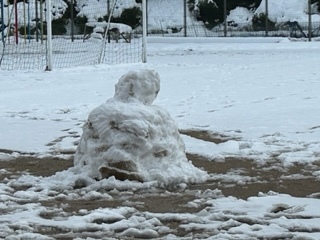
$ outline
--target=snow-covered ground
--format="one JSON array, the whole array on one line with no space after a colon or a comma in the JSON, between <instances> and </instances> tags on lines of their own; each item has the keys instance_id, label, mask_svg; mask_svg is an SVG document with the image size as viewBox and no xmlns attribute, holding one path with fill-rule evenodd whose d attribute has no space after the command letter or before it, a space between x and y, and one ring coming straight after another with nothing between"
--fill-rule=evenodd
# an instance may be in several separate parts
<instances>
[{"instance_id":1,"label":"snow-covered ground","mask_svg":"<svg viewBox=\"0 0 320 240\"><path fill-rule=\"evenodd\" d=\"M12 153L1 153L0 159L9 159L31 153L40 158L47 156L57 156L69 158L75 150L82 132L81 128L91 110L113 96L115 84L122 75L130 70L146 68L157 70L161 79L161 90L154 104L166 108L181 130L202 130L225 135L227 142L216 144L183 135L187 152L202 155L213 161L222 161L229 156L248 158L262 164L275 160L285 165L294 163L312 163L320 160L320 80L318 68L320 49L318 42L291 42L286 39L261 38L247 39L250 43L246 43L241 39L234 38L225 42L205 39L177 39L173 42L162 39L148 39L148 64L104 65L64 69L56 69L51 72L35 71L1 71L0 88L0 149L12 150ZM148 236L155 237L164 236L168 239L178 238L163 225L163 221L179 221L181 229L198 231L198 237L214 239L242 239L273 238L320 239L319 219L320 215L319 208L320 200L315 198L299 198L277 193L262 193L246 200L221 196L218 190L207 190L199 192L196 199L189 203L189 207L206 206L195 213L159 213L138 211L134 206L88 210L84 209L70 216L57 213L62 209L46 207L36 202L57 199L75 199L110 200L114 191L157 188L156 182L139 183L118 181L112 178L93 183L81 190L73 190L73 184L79 177L70 169L49 177L39 177L26 175L0 183L0 209L3 213L0 219L0 237L10 239L46 239L35 230L40 226L70 229L75 232L94 230L117 237L134 236L139 237ZM43 215L53 213L57 216L46 220ZM111 192L97 191L104 187L108 189L118 189ZM13 187L20 187L28 190L14 191ZM4 174L8 171L1 168L0 173ZM315 175L319 179L320 174L316 170ZM103 224L96 223L102 219Z\"/></svg>"},{"instance_id":2,"label":"snow-covered ground","mask_svg":"<svg viewBox=\"0 0 320 240\"><path fill-rule=\"evenodd\" d=\"M316 114L319 107L317 62L320 48L318 43L290 42L286 39L262 38L246 39L252 43L244 43L242 39L234 38L223 44L221 40L209 39L181 39L178 43L160 43L155 39L150 39L148 47L148 63L111 66L104 65L57 70L51 72L27 71L1 72L1 127L0 148L32 153L42 156L48 154L61 154L75 149L77 141L82 132L81 127L92 109L113 96L114 86L120 76L130 70L142 68L151 68L159 72L161 79L161 90L155 102L169 111L181 129L198 129L221 133L239 140L231 140L222 147L212 144L208 146L202 142L185 137L187 148L192 152L198 152L214 159L216 155L252 157L255 161L266 161L272 156L276 156L287 164L294 161L311 162L319 159L320 117ZM157 40L165 42L166 38ZM209 147L209 152L204 150Z\"/></svg>"}]
</instances>

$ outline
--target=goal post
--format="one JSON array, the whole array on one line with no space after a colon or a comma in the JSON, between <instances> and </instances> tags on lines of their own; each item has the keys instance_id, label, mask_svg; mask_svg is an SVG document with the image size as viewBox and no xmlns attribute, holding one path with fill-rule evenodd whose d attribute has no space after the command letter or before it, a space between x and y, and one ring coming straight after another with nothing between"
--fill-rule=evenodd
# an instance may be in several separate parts
<instances>
[{"instance_id":1,"label":"goal post","mask_svg":"<svg viewBox=\"0 0 320 240\"><path fill-rule=\"evenodd\" d=\"M111 10L110 12L108 8L108 15L109 13L108 20L105 30L104 28L104 36L103 38L101 50L99 58L99 63L101 63L103 62L103 58L105 53L105 49L106 41L108 34L110 30L111 20L113 14L117 1L118 0L114 0L114 2L111 8Z\"/></svg>"},{"instance_id":2,"label":"goal post","mask_svg":"<svg viewBox=\"0 0 320 240\"><path fill-rule=\"evenodd\" d=\"M52 39L52 29L51 6L51 0L47 0L46 2L46 6L47 30L47 64L46 69L47 71L51 71L53 67L52 58L53 58Z\"/></svg>"},{"instance_id":3,"label":"goal post","mask_svg":"<svg viewBox=\"0 0 320 240\"><path fill-rule=\"evenodd\" d=\"M24 1L16 1L17 5L11 4L4 6L4 14L0 10L1 17L6 27L3 32L4 36L0 42L0 69L6 70L25 69L50 69L92 65L101 63L109 64L146 62L145 46L146 40L144 13L146 0L74 0L71 5L70 0L26 0ZM108 11L108 6L114 6L112 11Z\"/></svg>"},{"instance_id":4,"label":"goal post","mask_svg":"<svg viewBox=\"0 0 320 240\"><path fill-rule=\"evenodd\" d=\"M147 62L147 3L146 1L148 0L142 0L142 24L143 28L142 39L142 62L145 63Z\"/></svg>"}]
</instances>

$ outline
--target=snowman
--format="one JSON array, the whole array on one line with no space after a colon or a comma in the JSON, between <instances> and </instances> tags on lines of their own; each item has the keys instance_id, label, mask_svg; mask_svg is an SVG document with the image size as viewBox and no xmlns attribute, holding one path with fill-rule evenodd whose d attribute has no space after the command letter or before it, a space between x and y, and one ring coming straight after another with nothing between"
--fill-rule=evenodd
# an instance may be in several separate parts
<instances>
[{"instance_id":1,"label":"snowman","mask_svg":"<svg viewBox=\"0 0 320 240\"><path fill-rule=\"evenodd\" d=\"M83 172L84 170L91 178L100 179L114 177L119 180L133 180L142 182L149 181L156 181L166 184L172 184L184 182L189 182L193 183L206 181L208 177L207 173L197 168L186 158L185 147L184 143L179 133L177 125L166 110L158 106L152 104L159 92L160 88L160 78L158 73L153 70L144 69L136 71L130 71L121 77L115 87L115 96L91 111L83 128L83 132L75 156L74 165Z\"/></svg>"}]
</instances>

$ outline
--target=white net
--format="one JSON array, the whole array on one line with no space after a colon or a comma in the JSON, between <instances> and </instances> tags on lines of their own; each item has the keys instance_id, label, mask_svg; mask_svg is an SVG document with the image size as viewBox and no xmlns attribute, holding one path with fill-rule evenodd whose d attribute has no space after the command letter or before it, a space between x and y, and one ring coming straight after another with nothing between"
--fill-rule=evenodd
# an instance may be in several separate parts
<instances>
[{"instance_id":1,"label":"white net","mask_svg":"<svg viewBox=\"0 0 320 240\"><path fill-rule=\"evenodd\" d=\"M0 52L1 54L0 59L1 69L27 69L32 68L36 69L45 67L46 57L46 45L44 32L45 24L45 7L43 2L29 0L29 2L23 1L10 1L2 0L1 9L1 24L0 28L1 34Z\"/></svg>"},{"instance_id":2,"label":"white net","mask_svg":"<svg viewBox=\"0 0 320 240\"><path fill-rule=\"evenodd\" d=\"M80 0L76 1L70 0L51 0L52 32L52 62L53 68L59 68L104 63L111 64L140 62L142 58L142 5L134 0ZM1 31L0 52L0 69L45 69L47 65L48 54L46 2L37 0L26 0L22 2L9 2L1 6L0 18L1 22L0 31Z\"/></svg>"}]
</instances>

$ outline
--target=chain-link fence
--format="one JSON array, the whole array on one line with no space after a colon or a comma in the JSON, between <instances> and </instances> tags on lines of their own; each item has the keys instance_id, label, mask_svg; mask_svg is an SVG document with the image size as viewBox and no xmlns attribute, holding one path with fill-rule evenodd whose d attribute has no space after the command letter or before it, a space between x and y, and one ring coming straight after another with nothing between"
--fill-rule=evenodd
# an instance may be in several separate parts
<instances>
[{"instance_id":1,"label":"chain-link fence","mask_svg":"<svg viewBox=\"0 0 320 240\"><path fill-rule=\"evenodd\" d=\"M270 26L267 32L265 26L255 27L250 24L242 24L230 22L227 23L226 32L223 24L219 25L214 28L210 29L201 24L187 23L186 27L183 25L177 25L165 28L152 26L154 27L148 29L148 35L151 36L183 37L225 37L223 36L232 37L263 37L267 36L276 37L307 38L308 38L309 34L309 22L287 21L285 22L279 22L275 25L271 27ZM311 22L311 37L320 37L320 22Z\"/></svg>"},{"instance_id":2,"label":"chain-link fence","mask_svg":"<svg viewBox=\"0 0 320 240\"><path fill-rule=\"evenodd\" d=\"M190 8L191 0L36 0L0 0L0 69L45 69L48 65L48 53L50 49L53 54L50 59L54 67L65 67L103 63L129 63L141 61L144 54L142 32L143 27L142 14L142 2L146 2L147 28L148 36L218 37L225 36L231 37L235 36L240 37L269 36L307 38L318 37L320 33L320 17L319 10L315 9L317 5L311 5L311 0L300 0L304 7L303 17L293 15L289 16L286 12L290 10L281 8L281 16L275 15L274 6L268 9L268 1L276 4L276 0L262 0L259 7L255 12L245 8L236 11L232 10L227 11L226 4L229 0L209 0L207 6L217 6L216 2L220 1L219 10L219 16L212 14L205 19L198 16L202 14L197 8ZM48 31L48 21L52 23L50 27L53 31ZM48 9L50 5L50 16ZM51 40L50 45L47 40Z\"/></svg>"},{"instance_id":3,"label":"chain-link fence","mask_svg":"<svg viewBox=\"0 0 320 240\"><path fill-rule=\"evenodd\" d=\"M234 14L235 11L227 11L226 7L220 6L224 11L220 20L214 15L212 15L212 22L217 21L217 23L211 24L199 18L199 11L191 10L188 4L191 1L183 0L147 0L148 15L147 22L148 36L207 37L262 37L266 36L281 37L303 38L316 37L320 37L320 15L313 9L318 5L314 5L311 9L311 1L307 0L303 0L306 7L302 17L298 15L291 15L288 2L288 9L282 9L282 14L288 17L275 15L272 11L272 8L268 7L268 0L261 1L259 12L255 14L250 10L243 8L240 15ZM219 1L227 4L229 0ZM214 5L214 1L209 2ZM166 6L170 6L169 10Z\"/></svg>"},{"instance_id":4,"label":"chain-link fence","mask_svg":"<svg viewBox=\"0 0 320 240\"><path fill-rule=\"evenodd\" d=\"M104 0L98 1L76 0L14 0L0 0L0 69L8 70L21 69L39 69L54 68L89 65L100 63L106 63L111 64L141 62L143 53L142 44L142 4L132 0Z\"/></svg>"}]
</instances>

